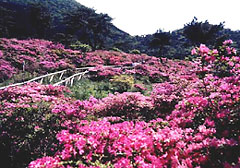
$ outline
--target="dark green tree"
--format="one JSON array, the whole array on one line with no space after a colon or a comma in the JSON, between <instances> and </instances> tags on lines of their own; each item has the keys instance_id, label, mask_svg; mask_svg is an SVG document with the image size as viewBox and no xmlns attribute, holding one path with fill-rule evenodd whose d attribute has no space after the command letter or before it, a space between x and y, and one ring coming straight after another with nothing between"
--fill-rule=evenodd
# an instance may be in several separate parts
<instances>
[{"instance_id":1,"label":"dark green tree","mask_svg":"<svg viewBox=\"0 0 240 168\"><path fill-rule=\"evenodd\" d=\"M29 22L31 27L32 33L31 31L33 38L34 36L37 38L44 38L48 37L49 31L51 31L51 18L50 13L46 7L39 3L33 3L33 4L28 6L27 9L29 13L28 15L29 17Z\"/></svg>"},{"instance_id":2,"label":"dark green tree","mask_svg":"<svg viewBox=\"0 0 240 168\"><path fill-rule=\"evenodd\" d=\"M157 49L158 51L158 55L161 56L162 56L164 50L164 46L169 45L170 45L170 42L171 36L170 32L163 32L162 30L158 30L157 32L153 34L152 38L149 44L150 48Z\"/></svg>"},{"instance_id":3,"label":"dark green tree","mask_svg":"<svg viewBox=\"0 0 240 168\"><path fill-rule=\"evenodd\" d=\"M91 30L91 34L89 34L93 36L90 38L93 39L90 45L94 47L94 49L100 49L104 48L105 40L105 39L108 35L110 32L110 27L112 26L111 22L112 20L113 19L106 14L101 14L103 13L96 15L92 17L90 17L88 22L90 30Z\"/></svg>"},{"instance_id":4,"label":"dark green tree","mask_svg":"<svg viewBox=\"0 0 240 168\"><path fill-rule=\"evenodd\" d=\"M46 7L39 3L32 3L27 5L19 3L9 2L0 2L0 36L2 37L17 38L25 39L23 38L45 38L47 37L47 33L50 32L50 20L51 22L50 14Z\"/></svg>"},{"instance_id":5,"label":"dark green tree","mask_svg":"<svg viewBox=\"0 0 240 168\"><path fill-rule=\"evenodd\" d=\"M110 17L106 14L97 14L96 15L95 10L84 7L85 8L79 8L67 14L66 18L64 19L66 27L65 28L67 34L72 34L75 39L80 41L83 43L89 44L91 46L95 49L103 48L104 46L104 41L106 37L110 32L110 30L112 18Z\"/></svg>"},{"instance_id":6,"label":"dark green tree","mask_svg":"<svg viewBox=\"0 0 240 168\"><path fill-rule=\"evenodd\" d=\"M198 45L201 43L212 45L216 42L216 39L220 37L220 31L223 30L224 26L224 22L221 23L217 25L210 24L207 20L204 22L198 22L196 17L194 17L194 19L189 23L185 24L183 33L194 45Z\"/></svg>"},{"instance_id":7,"label":"dark green tree","mask_svg":"<svg viewBox=\"0 0 240 168\"><path fill-rule=\"evenodd\" d=\"M11 10L9 10L6 8L4 8L4 3L0 2L0 37L10 37L9 31L12 29L13 29L14 25L16 24L13 16L15 15L15 11Z\"/></svg>"}]
</instances>

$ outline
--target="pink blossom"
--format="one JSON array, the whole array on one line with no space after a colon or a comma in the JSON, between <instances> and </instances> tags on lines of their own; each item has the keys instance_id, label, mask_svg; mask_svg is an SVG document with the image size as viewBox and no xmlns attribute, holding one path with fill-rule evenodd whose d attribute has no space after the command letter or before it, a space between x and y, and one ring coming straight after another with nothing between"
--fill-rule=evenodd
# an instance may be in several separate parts
<instances>
[{"instance_id":1,"label":"pink blossom","mask_svg":"<svg viewBox=\"0 0 240 168\"><path fill-rule=\"evenodd\" d=\"M197 52L195 48L194 47L191 51L191 55L193 55L197 54Z\"/></svg>"},{"instance_id":2,"label":"pink blossom","mask_svg":"<svg viewBox=\"0 0 240 168\"><path fill-rule=\"evenodd\" d=\"M225 45L232 44L234 42L230 39L228 40L226 40L222 43Z\"/></svg>"},{"instance_id":3,"label":"pink blossom","mask_svg":"<svg viewBox=\"0 0 240 168\"><path fill-rule=\"evenodd\" d=\"M201 44L199 48L200 53L203 54L208 54L210 50L209 49L208 47L205 46L207 45Z\"/></svg>"},{"instance_id":4,"label":"pink blossom","mask_svg":"<svg viewBox=\"0 0 240 168\"><path fill-rule=\"evenodd\" d=\"M218 50L217 49L213 49L212 52L212 54L218 54Z\"/></svg>"}]
</instances>

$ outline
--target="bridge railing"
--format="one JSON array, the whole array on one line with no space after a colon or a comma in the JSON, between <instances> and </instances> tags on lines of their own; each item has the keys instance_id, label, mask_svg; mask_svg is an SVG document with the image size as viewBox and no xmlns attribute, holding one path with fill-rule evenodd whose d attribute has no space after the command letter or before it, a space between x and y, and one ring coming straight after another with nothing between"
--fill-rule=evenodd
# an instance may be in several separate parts
<instances>
[{"instance_id":1,"label":"bridge railing","mask_svg":"<svg viewBox=\"0 0 240 168\"><path fill-rule=\"evenodd\" d=\"M80 68L77 68L73 70L71 69L67 69L51 73L40 76L23 82L11 84L6 86L0 87L0 90L10 87L18 86L26 84L32 82L36 82L43 83L44 80L47 81L47 84L51 84L55 78L55 80L58 80L58 82L54 82L53 85L56 86L65 84L66 85L70 84L70 86L73 86L74 81L79 81L82 77L88 73L91 68L97 68L95 67L84 67ZM103 68L115 68L130 69L134 68L134 64L133 66L122 66L110 65L108 66L103 66ZM63 75L68 73L66 72L75 71L77 72L70 76L65 76Z\"/></svg>"}]
</instances>

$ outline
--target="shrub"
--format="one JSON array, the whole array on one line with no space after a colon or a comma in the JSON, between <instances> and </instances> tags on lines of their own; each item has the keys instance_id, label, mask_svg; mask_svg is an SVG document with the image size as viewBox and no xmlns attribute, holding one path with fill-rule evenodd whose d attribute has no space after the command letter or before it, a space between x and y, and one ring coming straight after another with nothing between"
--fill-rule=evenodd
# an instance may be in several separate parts
<instances>
[{"instance_id":1,"label":"shrub","mask_svg":"<svg viewBox=\"0 0 240 168\"><path fill-rule=\"evenodd\" d=\"M128 75L124 75L125 74L121 75L117 75L113 76L111 80L109 81L111 82L113 86L115 91L121 93L125 92L131 89L131 87L132 89L134 84L134 80L133 76Z\"/></svg>"},{"instance_id":2,"label":"shrub","mask_svg":"<svg viewBox=\"0 0 240 168\"><path fill-rule=\"evenodd\" d=\"M118 52L123 52L119 49L120 48L114 47L110 50Z\"/></svg>"},{"instance_id":3,"label":"shrub","mask_svg":"<svg viewBox=\"0 0 240 168\"><path fill-rule=\"evenodd\" d=\"M129 52L132 54L141 54L141 52L139 50L135 49L134 49Z\"/></svg>"},{"instance_id":4,"label":"shrub","mask_svg":"<svg viewBox=\"0 0 240 168\"><path fill-rule=\"evenodd\" d=\"M86 100L90 98L92 96L99 99L102 98L107 97L109 93L113 93L112 86L110 82L106 80L98 81L92 81L88 79L83 79L77 83L72 87L70 88L71 92L70 94L67 94L71 97L81 100Z\"/></svg>"},{"instance_id":5,"label":"shrub","mask_svg":"<svg viewBox=\"0 0 240 168\"><path fill-rule=\"evenodd\" d=\"M81 50L79 51L86 53L84 52L88 52L92 51L92 47L90 45L86 44L82 44L82 43L78 41L76 42L75 43L70 45L70 48L73 50Z\"/></svg>"},{"instance_id":6,"label":"shrub","mask_svg":"<svg viewBox=\"0 0 240 168\"><path fill-rule=\"evenodd\" d=\"M123 92L125 93L120 94L118 93L114 95L112 95L112 94L107 97L102 99L99 103L96 103L93 107L93 109L96 113L96 115L101 116L115 116L120 117L126 120L149 120L157 116L153 113L153 106L152 102L150 98L139 93Z\"/></svg>"},{"instance_id":7,"label":"shrub","mask_svg":"<svg viewBox=\"0 0 240 168\"><path fill-rule=\"evenodd\" d=\"M52 155L60 148L57 142L56 135L63 127L61 126L62 118L58 115L52 113L50 109L48 104L44 102L39 102L27 108L16 108L11 112L0 113L0 128L1 136L0 134L1 150L1 157L2 163L7 167L11 168L22 167L26 167L29 162L40 157L48 155Z\"/></svg>"},{"instance_id":8,"label":"shrub","mask_svg":"<svg viewBox=\"0 0 240 168\"><path fill-rule=\"evenodd\" d=\"M116 75L121 75L119 74L123 71L119 68L106 67L100 66L99 66L89 69L89 76L90 74L89 78L94 81L100 81L105 79L109 79Z\"/></svg>"},{"instance_id":9,"label":"shrub","mask_svg":"<svg viewBox=\"0 0 240 168\"><path fill-rule=\"evenodd\" d=\"M15 68L13 67L12 66L10 63L2 59L0 59L0 82L3 82L8 79L12 77L16 72Z\"/></svg>"},{"instance_id":10,"label":"shrub","mask_svg":"<svg viewBox=\"0 0 240 168\"><path fill-rule=\"evenodd\" d=\"M181 91L183 91L183 88L176 84L172 84L168 82L163 82L165 83L162 83L154 85L153 90L151 93L151 97L153 101L156 112L157 113L159 114L159 117L165 117L171 113L175 108L175 106L182 98Z\"/></svg>"},{"instance_id":11,"label":"shrub","mask_svg":"<svg viewBox=\"0 0 240 168\"><path fill-rule=\"evenodd\" d=\"M225 140L219 141L211 137L214 133L214 129L205 128L203 125L195 131L191 129L171 128L169 127L167 122L160 119L149 122L151 123L141 122L127 122L112 124L107 121L94 121L90 122L84 121L80 123L76 133L71 133L66 130L61 131L57 136L59 143L65 147L59 151L58 154L52 157L39 159L30 163L32 167L37 166L50 165L54 163L66 167L90 167L94 166L105 167L174 167L190 167L199 166L206 162L209 153L208 146L214 145L222 145L227 142Z\"/></svg>"}]
</instances>

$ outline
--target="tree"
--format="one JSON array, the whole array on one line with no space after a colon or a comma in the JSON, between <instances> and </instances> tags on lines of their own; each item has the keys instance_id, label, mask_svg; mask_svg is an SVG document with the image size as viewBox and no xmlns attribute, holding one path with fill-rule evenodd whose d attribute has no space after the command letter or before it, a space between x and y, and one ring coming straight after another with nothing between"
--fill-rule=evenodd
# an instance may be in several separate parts
<instances>
[{"instance_id":1,"label":"tree","mask_svg":"<svg viewBox=\"0 0 240 168\"><path fill-rule=\"evenodd\" d=\"M164 47L165 45L169 45L170 44L170 40L171 36L170 32L163 32L162 30L158 30L155 34L153 34L152 38L149 44L150 48L158 49L158 52L159 56L162 56Z\"/></svg>"},{"instance_id":2,"label":"tree","mask_svg":"<svg viewBox=\"0 0 240 168\"><path fill-rule=\"evenodd\" d=\"M212 46L215 42L215 40L219 35L220 31L223 30L224 26L224 22L217 25L208 24L210 23L206 20L205 22L198 22L196 17L194 17L194 18L191 22L184 25L184 30L183 32L186 37L195 45L199 45L201 43L208 44L212 44Z\"/></svg>"},{"instance_id":3,"label":"tree","mask_svg":"<svg viewBox=\"0 0 240 168\"><path fill-rule=\"evenodd\" d=\"M38 3L34 3L30 5L29 4L27 11L28 9L29 15L28 13L29 18L29 22L32 28L32 35L34 38L34 36L38 38L47 38L49 31L51 28L51 18L50 13L47 8L42 5L43 4Z\"/></svg>"},{"instance_id":4,"label":"tree","mask_svg":"<svg viewBox=\"0 0 240 168\"><path fill-rule=\"evenodd\" d=\"M101 14L103 13L96 15L92 18L90 17L88 22L89 24L89 26L92 32L92 36L91 39L93 39L92 46L94 46L96 50L98 48L103 48L104 46L104 41L106 37L110 33L110 29L112 18L107 15L108 14Z\"/></svg>"},{"instance_id":5,"label":"tree","mask_svg":"<svg viewBox=\"0 0 240 168\"><path fill-rule=\"evenodd\" d=\"M84 43L88 44L93 47L94 50L99 48L103 48L104 46L104 39L105 41L107 35L110 33L110 29L112 18L110 17L106 14L97 14L96 15L95 10L87 8L83 7L85 8L79 8L75 10L70 13L68 13L64 20L65 20L65 25L66 25L65 29L67 34L70 34L75 36L76 40L78 40Z\"/></svg>"},{"instance_id":6,"label":"tree","mask_svg":"<svg viewBox=\"0 0 240 168\"><path fill-rule=\"evenodd\" d=\"M12 2L7 3L5 2L0 2L0 36L2 37L17 38L46 38L47 36L47 32L49 32L50 28L50 20L51 22L50 14L46 7L39 3L32 3L28 5L20 4Z\"/></svg>"},{"instance_id":7,"label":"tree","mask_svg":"<svg viewBox=\"0 0 240 168\"><path fill-rule=\"evenodd\" d=\"M6 8L7 4L3 2L0 2L0 37L11 37L11 31L14 27L16 24L16 20L14 18L15 14L16 16L16 11L12 10Z\"/></svg>"}]
</instances>

